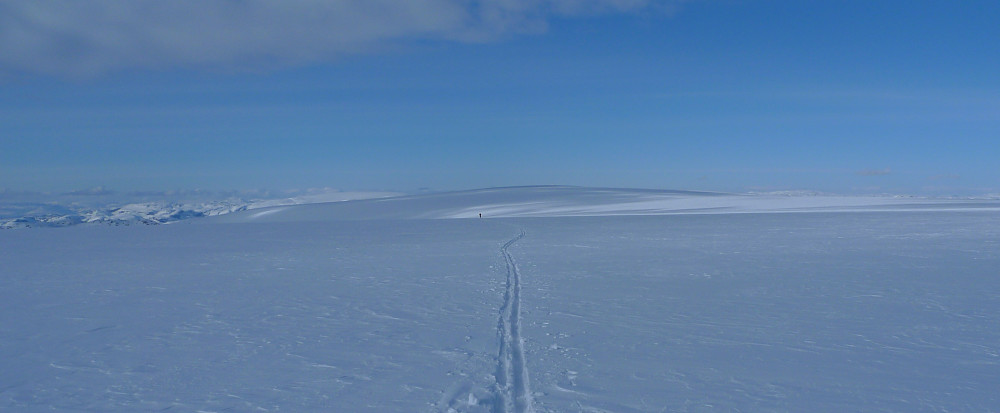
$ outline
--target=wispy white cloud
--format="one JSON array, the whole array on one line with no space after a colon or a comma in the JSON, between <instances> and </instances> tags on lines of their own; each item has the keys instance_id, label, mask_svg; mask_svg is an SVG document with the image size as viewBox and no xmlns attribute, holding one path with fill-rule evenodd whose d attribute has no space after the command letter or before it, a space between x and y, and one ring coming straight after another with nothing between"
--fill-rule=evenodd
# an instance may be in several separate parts
<instances>
[{"instance_id":1,"label":"wispy white cloud","mask_svg":"<svg viewBox=\"0 0 1000 413\"><path fill-rule=\"evenodd\" d=\"M71 191L63 194L65 195L84 196L103 196L112 195L116 193L116 192L107 188L103 186L96 187L80 190Z\"/></svg>"},{"instance_id":2,"label":"wispy white cloud","mask_svg":"<svg viewBox=\"0 0 1000 413\"><path fill-rule=\"evenodd\" d=\"M578 17L666 8L682 0L276 0L30 0L0 0L0 73L36 73L73 76L84 76L131 68L240 68L263 69L331 60L343 55L378 51L407 41L426 40L469 42L490 41L509 34L538 33L546 30L548 19L555 17Z\"/></svg>"},{"instance_id":3,"label":"wispy white cloud","mask_svg":"<svg viewBox=\"0 0 1000 413\"><path fill-rule=\"evenodd\" d=\"M881 176L890 175L892 171L888 168L883 169L869 169L857 171L856 174L862 176Z\"/></svg>"}]
</instances>

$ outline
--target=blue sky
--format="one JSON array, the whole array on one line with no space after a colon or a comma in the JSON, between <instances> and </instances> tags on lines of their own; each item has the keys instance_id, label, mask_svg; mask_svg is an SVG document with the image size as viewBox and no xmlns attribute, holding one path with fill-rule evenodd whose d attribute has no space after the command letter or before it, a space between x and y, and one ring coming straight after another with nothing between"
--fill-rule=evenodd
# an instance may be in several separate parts
<instances>
[{"instance_id":1,"label":"blue sky","mask_svg":"<svg viewBox=\"0 0 1000 413\"><path fill-rule=\"evenodd\" d=\"M123 190L291 188L322 187L411 191L421 187L440 190L512 185L552 184L736 191L811 190L842 193L982 194L1000 192L1000 30L1000 4L994 1L783 1L499 0L495 1L415 0L401 9L400 2L382 0L342 1L327 9L306 1L178 1L162 10L102 0L83 6L45 0L37 2L0 1L0 88L0 189L62 191L101 186Z\"/></svg>"}]
</instances>

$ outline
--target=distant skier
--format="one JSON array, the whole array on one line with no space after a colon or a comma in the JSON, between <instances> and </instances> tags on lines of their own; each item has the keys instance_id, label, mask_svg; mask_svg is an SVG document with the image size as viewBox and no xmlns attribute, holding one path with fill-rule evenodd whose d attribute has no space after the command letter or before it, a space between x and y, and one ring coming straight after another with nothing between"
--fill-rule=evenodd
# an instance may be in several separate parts
<instances>
[{"instance_id":1,"label":"distant skier","mask_svg":"<svg viewBox=\"0 0 1000 413\"><path fill-rule=\"evenodd\" d=\"M479 218L482 218L482 213L479 213Z\"/></svg>"}]
</instances>

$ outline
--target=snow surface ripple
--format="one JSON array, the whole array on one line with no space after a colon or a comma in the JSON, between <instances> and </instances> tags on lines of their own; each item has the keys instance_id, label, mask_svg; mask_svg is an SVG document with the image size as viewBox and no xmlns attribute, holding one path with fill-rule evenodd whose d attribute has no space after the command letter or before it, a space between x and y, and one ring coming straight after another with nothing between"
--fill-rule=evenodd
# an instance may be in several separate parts
<instances>
[{"instance_id":1,"label":"snow surface ripple","mask_svg":"<svg viewBox=\"0 0 1000 413\"><path fill-rule=\"evenodd\" d=\"M498 333L500 344L496 374L497 388L496 404L494 410L498 412L510 412L523 413L534 412L527 367L523 346L523 339L520 332L520 275L515 261L509 252L509 247L524 237L526 233L522 231L519 235L504 244L501 251L506 263L506 288L498 322Z\"/></svg>"}]
</instances>

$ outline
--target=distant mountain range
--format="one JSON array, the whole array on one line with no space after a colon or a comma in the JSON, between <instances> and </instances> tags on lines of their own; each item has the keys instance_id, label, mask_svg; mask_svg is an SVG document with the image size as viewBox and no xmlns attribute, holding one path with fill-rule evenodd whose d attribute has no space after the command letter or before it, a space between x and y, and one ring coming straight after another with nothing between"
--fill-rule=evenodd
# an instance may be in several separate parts
<instances>
[{"instance_id":1,"label":"distant mountain range","mask_svg":"<svg viewBox=\"0 0 1000 413\"><path fill-rule=\"evenodd\" d=\"M276 196L266 193L248 193L246 198L222 192L219 200L211 200L212 193L133 193L118 197L125 200L115 200L117 194L103 189L99 191L90 190L85 193L81 191L56 195L25 193L0 192L0 229L43 227L63 227L84 224L127 225L150 225L163 224L196 217L203 217L277 206L341 201L396 196L400 194L389 192L345 192L328 189L297 191L291 196ZM261 195L272 195L262 199Z\"/></svg>"}]
</instances>

